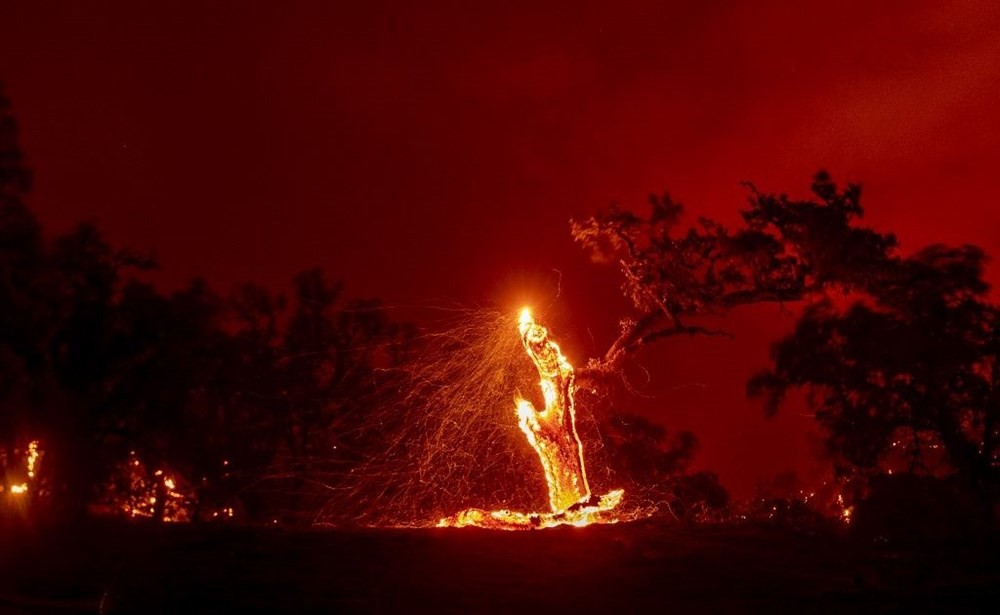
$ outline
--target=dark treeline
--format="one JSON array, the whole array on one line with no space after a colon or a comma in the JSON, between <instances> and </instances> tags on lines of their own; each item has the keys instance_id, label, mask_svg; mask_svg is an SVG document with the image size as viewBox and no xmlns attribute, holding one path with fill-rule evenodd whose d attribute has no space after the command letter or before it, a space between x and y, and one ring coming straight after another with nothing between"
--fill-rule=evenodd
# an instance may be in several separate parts
<instances>
[{"instance_id":1,"label":"dark treeline","mask_svg":"<svg viewBox=\"0 0 1000 615\"><path fill-rule=\"evenodd\" d=\"M224 296L197 279L181 290L166 294L143 280L143 273L157 265L151 258L112 246L93 225L82 224L66 235L48 238L24 201L32 183L18 147L16 127L6 99L0 97L0 458L4 466L0 484L6 494L25 480L24 461L29 443L36 440L43 456L25 496L42 515L77 516L98 503L120 511L137 492L149 501L134 505L145 516L163 518L170 490L180 494L194 519L235 507L254 508L253 486L269 475L301 476L318 464L349 463L362 445L364 430L352 425L388 373L384 368L401 362L413 329L391 321L377 301L348 299L340 286L315 269L295 276L289 297L249 283Z\"/></svg>"},{"instance_id":2,"label":"dark treeline","mask_svg":"<svg viewBox=\"0 0 1000 615\"><path fill-rule=\"evenodd\" d=\"M748 382L748 394L765 399L767 413L777 413L789 390L803 390L824 436L825 452L840 488L834 493L843 518L885 528L906 523L956 529L996 520L1000 498L1000 309L991 299L984 278L986 255L976 246L933 245L903 254L895 236L862 225L861 186L852 184L840 189L824 171L815 176L810 200L760 192L748 184L749 199L740 224L731 229L705 218L688 227L681 223L682 207L667 195L652 198L648 217L614 208L572 225L574 236L597 262L617 263L623 272L623 290L634 306L634 315L622 321L622 333L606 353L591 363L583 376L596 381L616 380L624 362L647 345L679 336L729 336L706 323L744 305L769 303L794 305L801 311L794 332L773 346L771 365Z\"/></svg>"}]
</instances>

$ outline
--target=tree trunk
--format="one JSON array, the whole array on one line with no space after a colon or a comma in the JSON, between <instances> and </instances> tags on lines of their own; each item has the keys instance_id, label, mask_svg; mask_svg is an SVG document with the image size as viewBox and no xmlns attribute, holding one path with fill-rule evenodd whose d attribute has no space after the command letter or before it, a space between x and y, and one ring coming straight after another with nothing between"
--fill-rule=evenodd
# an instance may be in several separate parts
<instances>
[{"instance_id":1,"label":"tree trunk","mask_svg":"<svg viewBox=\"0 0 1000 615\"><path fill-rule=\"evenodd\" d=\"M561 353L557 345L549 339L546 329L530 320L529 316L522 316L520 327L523 344L539 372L545 405L544 410L538 412L528 400L519 400L517 409L520 427L539 456L545 473L548 486L550 506L553 513L560 513L581 502L589 500L591 494L586 476L582 448L575 426L574 391L574 375L572 367Z\"/></svg>"}]
</instances>

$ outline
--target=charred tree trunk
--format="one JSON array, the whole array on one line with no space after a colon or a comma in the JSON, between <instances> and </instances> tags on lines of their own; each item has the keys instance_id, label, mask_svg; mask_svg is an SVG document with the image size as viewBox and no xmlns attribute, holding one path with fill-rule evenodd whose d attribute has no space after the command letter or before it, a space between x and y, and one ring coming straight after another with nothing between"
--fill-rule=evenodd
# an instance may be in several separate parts
<instances>
[{"instance_id":1,"label":"charred tree trunk","mask_svg":"<svg viewBox=\"0 0 1000 615\"><path fill-rule=\"evenodd\" d=\"M552 512L559 513L589 499L591 495L585 471L582 448L575 426L574 391L574 373L572 367L561 353L557 345L549 339L545 328L535 323L525 313L520 322L521 341L538 370L545 408L538 412L528 400L520 400L518 406L519 425L538 454L545 472Z\"/></svg>"}]
</instances>

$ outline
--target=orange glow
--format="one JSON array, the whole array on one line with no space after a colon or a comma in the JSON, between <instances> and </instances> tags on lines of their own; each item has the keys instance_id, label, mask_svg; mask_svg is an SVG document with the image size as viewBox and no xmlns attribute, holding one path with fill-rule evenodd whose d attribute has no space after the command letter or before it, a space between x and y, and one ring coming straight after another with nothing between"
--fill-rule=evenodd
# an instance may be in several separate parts
<instances>
[{"instance_id":1,"label":"orange glow","mask_svg":"<svg viewBox=\"0 0 1000 615\"><path fill-rule=\"evenodd\" d=\"M34 478L35 474L35 471L40 454L38 447L39 443L37 440L33 440L28 445L27 468L28 478Z\"/></svg>"},{"instance_id":2,"label":"orange glow","mask_svg":"<svg viewBox=\"0 0 1000 615\"><path fill-rule=\"evenodd\" d=\"M838 494L837 499L837 503L841 508L841 519L846 525L851 523L854 507L845 505L844 499L842 494Z\"/></svg>"},{"instance_id":3,"label":"orange glow","mask_svg":"<svg viewBox=\"0 0 1000 615\"><path fill-rule=\"evenodd\" d=\"M164 522L183 522L191 519L194 496L191 489L182 476L175 474L167 467L150 471L138 456L135 451L131 451L128 460L119 467L121 474L108 484L107 498L115 509L132 518L154 518L159 511Z\"/></svg>"},{"instance_id":4,"label":"orange glow","mask_svg":"<svg viewBox=\"0 0 1000 615\"><path fill-rule=\"evenodd\" d=\"M590 490L587 481L581 444L575 427L574 388L574 371L556 343L549 339L547 330L532 319L530 311L525 307L519 320L519 331L525 348L541 376L540 384L545 405L543 411L537 411L529 400L517 399L517 412L520 427L540 458L547 479L551 512L558 513L590 498Z\"/></svg>"},{"instance_id":5,"label":"orange glow","mask_svg":"<svg viewBox=\"0 0 1000 615\"><path fill-rule=\"evenodd\" d=\"M539 374L544 408L539 412L530 401L519 398L515 401L519 427L538 456L547 481L550 512L529 514L505 510L489 511L470 509L440 520L438 527L458 527L473 526L504 530L543 528L565 525L583 526L600 521L614 523L616 519L603 519L601 515L615 508L623 497L623 490L614 490L599 498L592 497L587 479L582 446L576 429L574 399L574 369L555 342L549 338L547 329L534 321L530 309L525 306L520 313L518 326L523 345Z\"/></svg>"},{"instance_id":6,"label":"orange glow","mask_svg":"<svg viewBox=\"0 0 1000 615\"><path fill-rule=\"evenodd\" d=\"M8 476L8 480L13 480L16 476L18 480L23 481L18 484L10 484L7 493L12 496L19 496L27 493L32 490L40 494L36 485L38 468L40 460L44 453L40 448L40 442L37 440L31 440L24 451L24 474L17 472L11 472L12 476ZM0 486L0 492L5 490Z\"/></svg>"}]
</instances>

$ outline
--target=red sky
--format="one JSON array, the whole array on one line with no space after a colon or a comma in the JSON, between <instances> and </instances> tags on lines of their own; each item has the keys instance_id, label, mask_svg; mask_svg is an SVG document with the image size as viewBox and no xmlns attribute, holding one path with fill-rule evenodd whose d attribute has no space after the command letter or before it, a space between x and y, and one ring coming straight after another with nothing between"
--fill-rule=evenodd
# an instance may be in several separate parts
<instances>
[{"instance_id":1,"label":"red sky","mask_svg":"<svg viewBox=\"0 0 1000 615\"><path fill-rule=\"evenodd\" d=\"M49 229L62 231L79 219L94 220L115 243L158 251L166 286L201 274L221 288L246 279L282 287L295 271L318 264L347 281L352 294L382 297L389 305L534 302L577 362L603 350L623 312L616 277L589 264L569 238L567 220L615 202L641 209L647 193L668 189L694 213L732 222L745 194L737 182L750 179L763 189L803 195L812 172L824 166L838 179L864 182L869 223L897 233L907 248L934 241L977 243L996 255L1000 248L1000 219L994 189L1000 158L1000 6L993 2L842 2L820 10L801 2L648 2L471 3L197 2L139 3L122 1L0 4L0 77L12 99L36 182L32 203ZM793 322L771 307L733 315L737 340L674 340L642 359L656 383L636 407L671 427L693 429L703 442L699 465L714 469L737 495L748 494L754 480L794 467L808 474L810 418L794 408L766 421L759 406L743 399L745 378L766 362L767 345Z\"/></svg>"}]
</instances>

